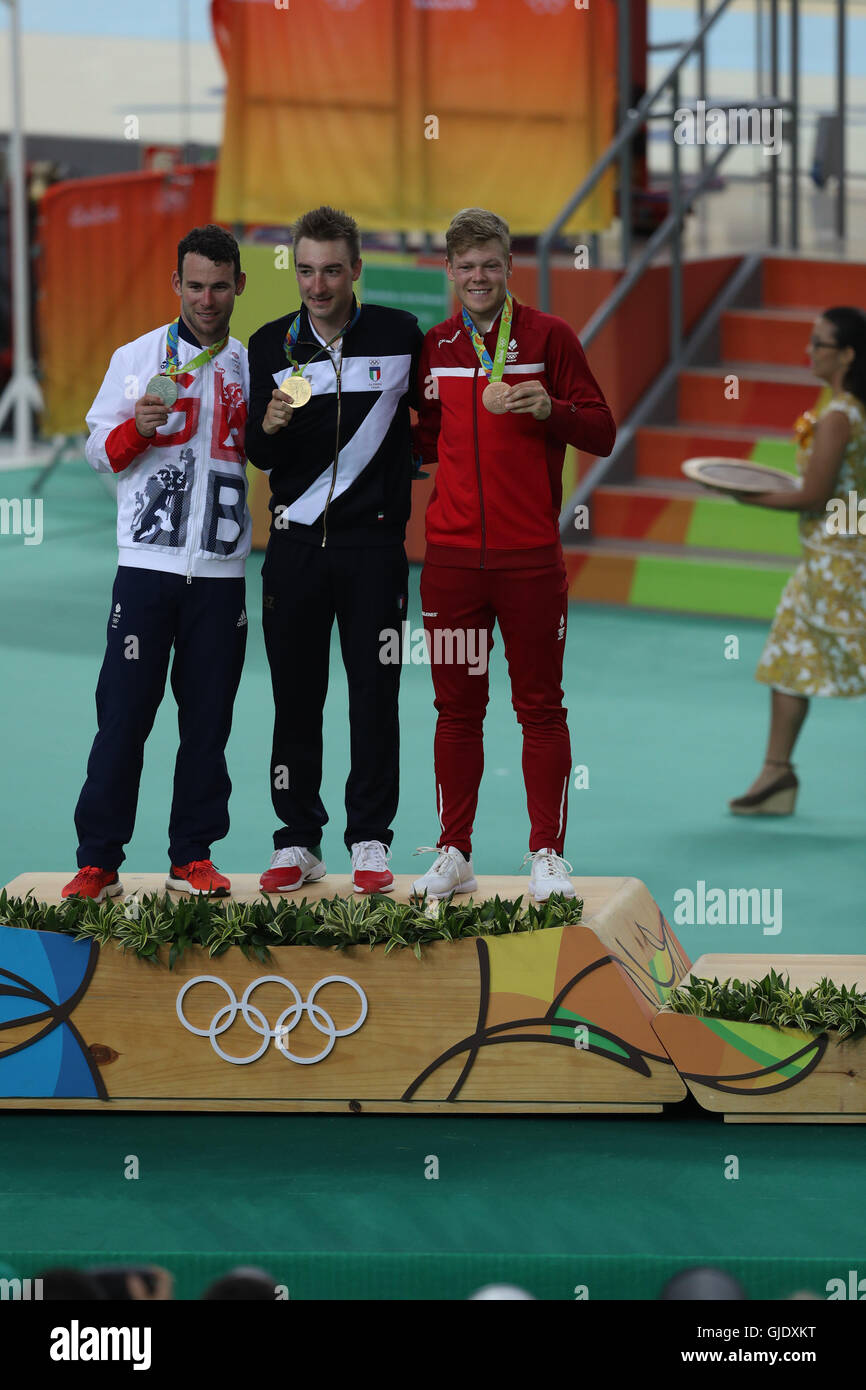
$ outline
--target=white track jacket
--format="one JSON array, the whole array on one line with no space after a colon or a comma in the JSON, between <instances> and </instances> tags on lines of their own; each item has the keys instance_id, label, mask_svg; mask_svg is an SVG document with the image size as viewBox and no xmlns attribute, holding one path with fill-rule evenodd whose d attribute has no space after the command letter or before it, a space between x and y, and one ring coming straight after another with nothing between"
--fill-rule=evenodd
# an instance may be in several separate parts
<instances>
[{"instance_id":1,"label":"white track jacket","mask_svg":"<svg viewBox=\"0 0 866 1390\"><path fill-rule=\"evenodd\" d=\"M250 387L246 348L231 336L220 353L208 363L175 378L180 392L166 424L149 440L139 435L134 422L134 402L144 394L150 379L165 369L167 324L123 346L114 353L100 390L85 420L90 431L85 454L94 470L118 474L118 511L117 534L120 565L201 577L241 578L250 548L252 526L247 504L244 440ZM178 343L179 364L192 360L201 350L181 337Z\"/></svg>"}]
</instances>

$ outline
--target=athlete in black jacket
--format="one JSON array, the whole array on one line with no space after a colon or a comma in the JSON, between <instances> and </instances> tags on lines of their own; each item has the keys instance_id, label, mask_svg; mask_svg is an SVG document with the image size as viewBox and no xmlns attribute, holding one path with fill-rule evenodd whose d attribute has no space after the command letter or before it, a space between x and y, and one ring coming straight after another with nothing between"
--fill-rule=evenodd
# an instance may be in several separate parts
<instances>
[{"instance_id":1,"label":"athlete in black jacket","mask_svg":"<svg viewBox=\"0 0 866 1390\"><path fill-rule=\"evenodd\" d=\"M352 854L354 888L360 892L388 891L394 884L387 862L399 789L398 662L379 659L396 649L382 634L401 633L406 613L408 567L403 542L411 504L412 454L409 418L423 336L413 315L375 305L357 305L352 289L362 270L357 226L346 214L324 207L299 218L292 233L302 309L263 326L249 341L250 405L245 444L251 463L270 472L272 524L263 574L263 627L276 707L270 775L272 802L282 825L274 834L274 855L260 882L265 891L287 891L324 876L320 834L328 819L321 797L323 708L328 685L331 628L336 616L348 682L351 768L346 785L346 844Z\"/></svg>"}]
</instances>

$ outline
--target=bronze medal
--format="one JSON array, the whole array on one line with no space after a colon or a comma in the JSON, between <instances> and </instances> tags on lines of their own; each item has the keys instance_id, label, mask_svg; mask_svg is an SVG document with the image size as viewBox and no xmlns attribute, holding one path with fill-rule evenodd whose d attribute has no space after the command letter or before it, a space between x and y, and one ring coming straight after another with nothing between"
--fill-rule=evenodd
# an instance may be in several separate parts
<instances>
[{"instance_id":1,"label":"bronze medal","mask_svg":"<svg viewBox=\"0 0 866 1390\"><path fill-rule=\"evenodd\" d=\"M499 415L507 413L506 399L511 389L504 381L489 383L484 390L482 397L482 402L486 409L491 413Z\"/></svg>"}]
</instances>

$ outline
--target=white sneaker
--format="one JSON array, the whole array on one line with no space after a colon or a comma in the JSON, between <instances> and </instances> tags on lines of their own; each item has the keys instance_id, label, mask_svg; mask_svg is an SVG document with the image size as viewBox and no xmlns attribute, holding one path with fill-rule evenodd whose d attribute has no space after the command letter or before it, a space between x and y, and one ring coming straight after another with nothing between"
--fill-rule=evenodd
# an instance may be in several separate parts
<instances>
[{"instance_id":1,"label":"white sneaker","mask_svg":"<svg viewBox=\"0 0 866 1390\"><path fill-rule=\"evenodd\" d=\"M302 886L303 882L319 880L326 874L326 867L323 861L319 859L305 847L294 846L276 850L272 856L270 868L261 875L260 884L261 889L266 892L292 891Z\"/></svg>"},{"instance_id":2,"label":"white sneaker","mask_svg":"<svg viewBox=\"0 0 866 1390\"><path fill-rule=\"evenodd\" d=\"M376 841L354 842L352 850L353 888L358 893L374 893L392 891L394 884L394 877L387 865L391 851L382 842Z\"/></svg>"},{"instance_id":3,"label":"white sneaker","mask_svg":"<svg viewBox=\"0 0 866 1390\"><path fill-rule=\"evenodd\" d=\"M432 899L446 898L453 892L463 893L477 891L478 885L474 875L471 858L467 861L459 850L455 848L420 847L415 853L434 853L438 856L432 867L421 877L413 882L412 892L421 895L426 891L428 897Z\"/></svg>"},{"instance_id":4,"label":"white sneaker","mask_svg":"<svg viewBox=\"0 0 866 1390\"><path fill-rule=\"evenodd\" d=\"M544 849L524 855L523 864L530 858L532 863L528 889L529 894L538 901L545 901L553 894L560 894L568 898L575 898L575 889L568 876L569 872L573 871L573 866L555 853L552 849Z\"/></svg>"}]
</instances>

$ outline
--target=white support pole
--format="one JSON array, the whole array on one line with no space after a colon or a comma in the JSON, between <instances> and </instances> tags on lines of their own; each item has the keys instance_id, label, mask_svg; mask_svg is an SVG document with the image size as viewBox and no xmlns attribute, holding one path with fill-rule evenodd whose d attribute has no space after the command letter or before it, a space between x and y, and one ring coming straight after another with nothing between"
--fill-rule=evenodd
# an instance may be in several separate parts
<instances>
[{"instance_id":1,"label":"white support pole","mask_svg":"<svg viewBox=\"0 0 866 1390\"><path fill-rule=\"evenodd\" d=\"M189 0L181 0L179 8L180 34L180 78L181 96L180 119L180 137L181 163L185 165L191 162L191 93L192 75L191 68Z\"/></svg>"},{"instance_id":2,"label":"white support pole","mask_svg":"<svg viewBox=\"0 0 866 1390\"><path fill-rule=\"evenodd\" d=\"M42 395L34 374L31 347L29 314L30 310L25 158L24 154L20 11L21 0L6 0L10 8L10 50L12 109L8 165L11 212L11 275L14 355L12 376L0 399L0 426L13 407L15 454L27 464L32 448L31 408L39 410L43 407Z\"/></svg>"}]
</instances>

